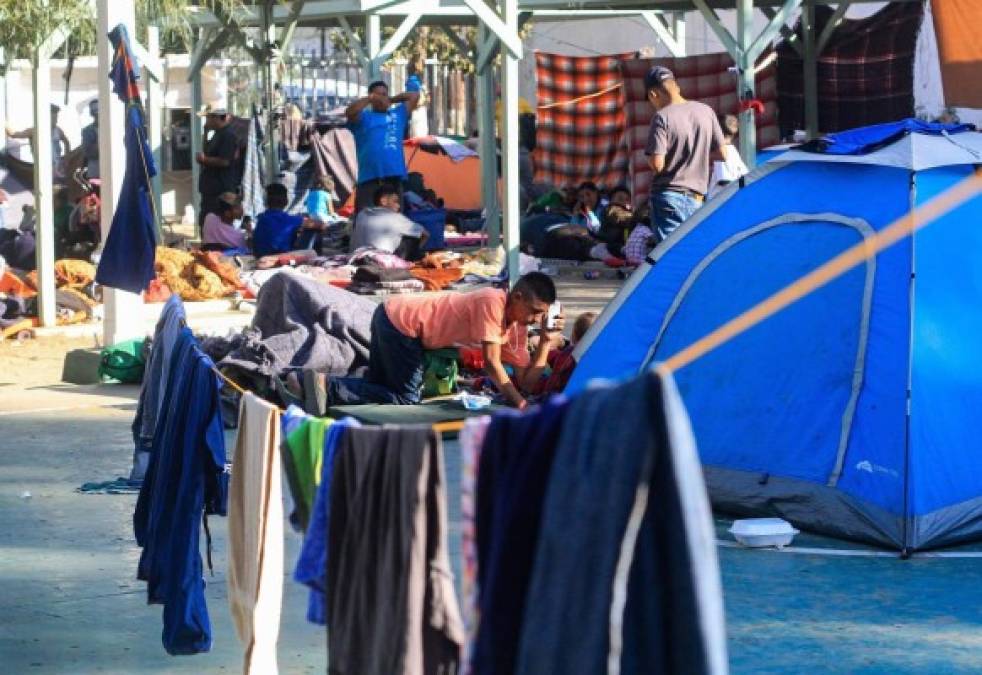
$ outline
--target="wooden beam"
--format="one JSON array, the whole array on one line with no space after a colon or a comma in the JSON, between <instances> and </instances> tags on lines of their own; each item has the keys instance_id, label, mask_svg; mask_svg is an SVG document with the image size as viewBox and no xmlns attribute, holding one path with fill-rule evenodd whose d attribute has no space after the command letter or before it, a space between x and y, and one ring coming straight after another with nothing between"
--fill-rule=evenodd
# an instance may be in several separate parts
<instances>
[{"instance_id":1,"label":"wooden beam","mask_svg":"<svg viewBox=\"0 0 982 675\"><path fill-rule=\"evenodd\" d=\"M380 49L377 55L373 56L373 72L379 72L381 67L402 44L422 17L422 13L414 13L406 16L394 33L390 37Z\"/></svg>"},{"instance_id":2,"label":"wooden beam","mask_svg":"<svg viewBox=\"0 0 982 675\"><path fill-rule=\"evenodd\" d=\"M219 30L211 28L202 29L190 56L187 79L190 83L199 73L209 59L213 57L228 41L230 29L226 27Z\"/></svg>"}]
</instances>

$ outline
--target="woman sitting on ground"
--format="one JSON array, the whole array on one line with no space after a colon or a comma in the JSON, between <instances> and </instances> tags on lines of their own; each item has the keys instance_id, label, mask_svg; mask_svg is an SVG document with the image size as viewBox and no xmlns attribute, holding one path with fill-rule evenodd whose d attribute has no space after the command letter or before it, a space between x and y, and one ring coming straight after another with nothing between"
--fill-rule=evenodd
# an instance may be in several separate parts
<instances>
[{"instance_id":1,"label":"woman sitting on ground","mask_svg":"<svg viewBox=\"0 0 982 675\"><path fill-rule=\"evenodd\" d=\"M235 221L242 218L243 210L239 197L235 193L227 192L220 195L217 202L218 213L209 213L205 216L202 229L202 250L227 250L231 249L248 250L247 236L248 232L234 226Z\"/></svg>"}]
</instances>

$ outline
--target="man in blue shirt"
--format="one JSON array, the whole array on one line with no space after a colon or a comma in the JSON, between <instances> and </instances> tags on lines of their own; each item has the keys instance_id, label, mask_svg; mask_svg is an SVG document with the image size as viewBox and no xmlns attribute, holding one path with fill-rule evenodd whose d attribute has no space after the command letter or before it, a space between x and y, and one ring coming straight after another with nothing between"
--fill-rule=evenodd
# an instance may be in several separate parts
<instances>
[{"instance_id":1,"label":"man in blue shirt","mask_svg":"<svg viewBox=\"0 0 982 675\"><path fill-rule=\"evenodd\" d=\"M403 151L403 141L409 116L419 103L419 79L412 75L407 83L406 92L390 98L387 84L381 81L373 82L368 89L368 96L358 99L347 108L346 113L350 128L355 137L358 163L358 184L356 188L355 205L356 211L372 205L375 193L381 185L393 185L401 191L402 182L407 175Z\"/></svg>"},{"instance_id":2,"label":"man in blue shirt","mask_svg":"<svg viewBox=\"0 0 982 675\"><path fill-rule=\"evenodd\" d=\"M293 215L286 212L289 201L286 187L280 183L274 183L267 186L266 193L267 210L258 216L253 236L253 249L256 257L284 253L302 247L298 239L298 235L304 227L306 219L303 215Z\"/></svg>"}]
</instances>

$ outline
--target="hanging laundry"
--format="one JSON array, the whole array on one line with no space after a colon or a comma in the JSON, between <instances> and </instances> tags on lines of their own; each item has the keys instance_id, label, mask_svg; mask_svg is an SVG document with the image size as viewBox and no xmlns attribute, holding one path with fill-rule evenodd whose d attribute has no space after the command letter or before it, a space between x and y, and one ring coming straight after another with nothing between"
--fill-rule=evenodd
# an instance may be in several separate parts
<instances>
[{"instance_id":1,"label":"hanging laundry","mask_svg":"<svg viewBox=\"0 0 982 675\"><path fill-rule=\"evenodd\" d=\"M151 351L145 371L136 413L132 427L135 446L130 480L142 480L146 472L153 437L170 376L173 371L171 367L174 348L186 319L183 303L177 296L171 296L166 303L158 321L151 344Z\"/></svg>"},{"instance_id":2,"label":"hanging laundry","mask_svg":"<svg viewBox=\"0 0 982 675\"><path fill-rule=\"evenodd\" d=\"M150 182L157 172L148 140L138 82L140 67L133 55L125 26L120 24L108 35L114 50L110 79L113 83L113 90L126 106L126 120L124 134L126 153L126 167L112 223L98 267L96 279L101 285L138 293L144 291L154 277L154 261L157 238Z\"/></svg>"},{"instance_id":3,"label":"hanging laundry","mask_svg":"<svg viewBox=\"0 0 982 675\"><path fill-rule=\"evenodd\" d=\"M290 517L291 521L297 525L302 532L306 531L317 488L321 480L325 432L332 421L328 419L309 417L300 422L292 432L285 436L283 462L294 504L294 510Z\"/></svg>"},{"instance_id":4,"label":"hanging laundry","mask_svg":"<svg viewBox=\"0 0 982 675\"><path fill-rule=\"evenodd\" d=\"M320 482L315 497L309 524L294 574L294 580L310 587L307 616L309 622L321 625L327 625L326 596L327 581L326 576L328 555L327 540L330 527L330 499L335 459L341 438L347 429L361 427L360 423L354 418L345 418L330 425L325 434L324 440Z\"/></svg>"},{"instance_id":5,"label":"hanging laundry","mask_svg":"<svg viewBox=\"0 0 982 675\"><path fill-rule=\"evenodd\" d=\"M632 675L655 673L727 673L727 665L721 585L710 508L689 422L671 377L651 371L619 387L587 391L569 404L545 495L532 577L527 596L516 672L522 675L591 675L608 671Z\"/></svg>"},{"instance_id":6,"label":"hanging laundry","mask_svg":"<svg viewBox=\"0 0 982 675\"><path fill-rule=\"evenodd\" d=\"M478 473L476 524L478 551L478 578L480 619L476 641L473 646L472 672L481 675L511 675L514 671L525 612L525 601L532 574L546 489L568 405L566 399L556 396L530 414L504 413L494 416L486 433Z\"/></svg>"},{"instance_id":7,"label":"hanging laundry","mask_svg":"<svg viewBox=\"0 0 982 675\"><path fill-rule=\"evenodd\" d=\"M249 130L246 147L242 180L242 203L244 215L254 219L265 210L264 197L264 186L261 144L263 134L261 117L255 113L249 121Z\"/></svg>"},{"instance_id":8,"label":"hanging laundry","mask_svg":"<svg viewBox=\"0 0 982 675\"><path fill-rule=\"evenodd\" d=\"M243 671L244 675L274 675L278 672L276 654L282 601L284 558L283 507L281 480L280 445L280 423L278 409L248 392L241 398L236 443L233 458L234 470L229 484L228 507L228 596L230 609L239 639L246 645Z\"/></svg>"},{"instance_id":9,"label":"hanging laundry","mask_svg":"<svg viewBox=\"0 0 982 675\"><path fill-rule=\"evenodd\" d=\"M189 329L183 328L178 335L171 357L166 364L170 371L151 446L150 461L134 512L134 530L138 544L142 547L137 576L148 583L148 603L164 605L162 644L172 656L210 651L211 646L211 627L204 595L205 584L199 547L202 515L225 515L228 479L218 376L213 372L214 364L200 349ZM208 559L211 568L210 540L208 536Z\"/></svg>"},{"instance_id":10,"label":"hanging laundry","mask_svg":"<svg viewBox=\"0 0 982 675\"><path fill-rule=\"evenodd\" d=\"M464 633L450 568L447 539L445 473L439 436L429 427L391 428L352 429L343 435L333 469L327 568L328 632L329 673L337 674L433 675L456 672L460 662Z\"/></svg>"},{"instance_id":11,"label":"hanging laundry","mask_svg":"<svg viewBox=\"0 0 982 675\"><path fill-rule=\"evenodd\" d=\"M461 471L460 488L462 577L461 582L462 595L461 602L461 612L467 636L467 644L472 646L475 641L479 616L478 607L477 571L476 506L477 479L482 446L491 420L491 416L481 416L466 419L458 437L461 454ZM470 670L469 665L471 661L469 653L462 665L462 675L466 675Z\"/></svg>"}]
</instances>

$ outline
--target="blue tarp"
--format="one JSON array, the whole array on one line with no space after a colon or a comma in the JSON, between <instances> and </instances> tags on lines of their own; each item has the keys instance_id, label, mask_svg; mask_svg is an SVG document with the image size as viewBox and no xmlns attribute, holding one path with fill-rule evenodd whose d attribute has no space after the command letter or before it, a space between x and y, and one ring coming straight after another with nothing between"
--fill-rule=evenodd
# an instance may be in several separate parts
<instances>
[{"instance_id":1,"label":"blue tarp","mask_svg":"<svg viewBox=\"0 0 982 675\"><path fill-rule=\"evenodd\" d=\"M157 171L148 140L139 88L137 83L139 67L132 53L127 32L123 25L119 25L108 36L115 50L110 76L114 91L126 105L126 125L124 131L124 140L126 151L126 168L112 223L97 270L96 280L99 284L136 293L143 292L154 277L155 248L157 243L150 182Z\"/></svg>"},{"instance_id":2,"label":"blue tarp","mask_svg":"<svg viewBox=\"0 0 982 675\"><path fill-rule=\"evenodd\" d=\"M976 130L973 124L946 124L925 122L917 119L907 119L899 121L859 128L831 134L802 145L797 148L806 151L834 155L864 155L891 144L910 134L938 135L963 133Z\"/></svg>"}]
</instances>

